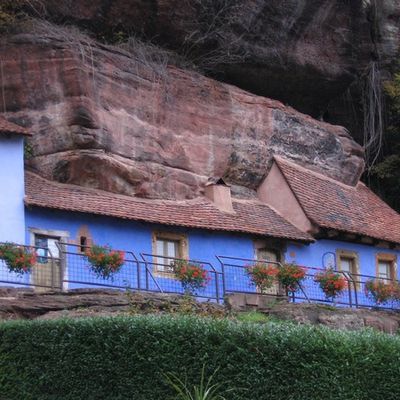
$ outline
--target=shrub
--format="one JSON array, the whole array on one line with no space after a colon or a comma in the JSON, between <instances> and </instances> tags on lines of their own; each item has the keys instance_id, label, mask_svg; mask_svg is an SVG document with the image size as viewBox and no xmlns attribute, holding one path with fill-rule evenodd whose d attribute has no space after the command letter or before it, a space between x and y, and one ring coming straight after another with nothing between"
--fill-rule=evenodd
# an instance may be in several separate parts
<instances>
[{"instance_id":1,"label":"shrub","mask_svg":"<svg viewBox=\"0 0 400 400\"><path fill-rule=\"evenodd\" d=\"M381 280L370 280L365 283L365 290L367 297L373 300L377 305L384 304L394 299L395 288L392 283L386 283Z\"/></svg>"},{"instance_id":2,"label":"shrub","mask_svg":"<svg viewBox=\"0 0 400 400\"><path fill-rule=\"evenodd\" d=\"M262 263L257 263L254 265L246 266L246 272L250 279L252 284L258 288L259 290L264 291L272 287L276 281L276 278L278 273L278 269L275 265Z\"/></svg>"},{"instance_id":3,"label":"shrub","mask_svg":"<svg viewBox=\"0 0 400 400\"><path fill-rule=\"evenodd\" d=\"M337 272L332 269L326 269L328 270L315 274L314 281L318 283L321 289L324 293L327 299L333 300L342 293L347 286L347 282L343 275Z\"/></svg>"},{"instance_id":4,"label":"shrub","mask_svg":"<svg viewBox=\"0 0 400 400\"><path fill-rule=\"evenodd\" d=\"M394 400L400 398L400 338L370 331L358 332L343 332L320 328L270 323L259 325L192 317L150 316L43 321L13 321L0 323L0 398L11 400L94 400L101 399L124 400L167 400L176 394L165 381L165 373L187 378L188 388L198 384L199 372L204 364L207 378L217 370L213 383L228 383L234 390L226 396L230 400Z\"/></svg>"},{"instance_id":5,"label":"shrub","mask_svg":"<svg viewBox=\"0 0 400 400\"><path fill-rule=\"evenodd\" d=\"M207 380L204 372L205 367L204 364L201 372L200 383L192 388L188 386L187 382L182 380L181 378L174 374L166 374L166 378L168 383L175 391L177 395L175 398L177 400L225 400L227 399L220 394L222 392L226 393L232 391L222 387L224 385L221 383L213 383L213 379L216 372L214 372Z\"/></svg>"},{"instance_id":6,"label":"shrub","mask_svg":"<svg viewBox=\"0 0 400 400\"><path fill-rule=\"evenodd\" d=\"M120 270L124 262L125 253L121 251L116 251L107 246L94 245L86 252L86 256L89 262L89 266L91 270L95 273L97 277L105 279L110 279L116 273Z\"/></svg>"},{"instance_id":7,"label":"shrub","mask_svg":"<svg viewBox=\"0 0 400 400\"><path fill-rule=\"evenodd\" d=\"M35 251L32 249L10 243L5 243L0 245L0 259L3 259L10 272L13 272L19 274L23 274L31 271L31 270L35 264L37 259Z\"/></svg>"},{"instance_id":8,"label":"shrub","mask_svg":"<svg viewBox=\"0 0 400 400\"><path fill-rule=\"evenodd\" d=\"M186 293L193 293L198 290L206 287L210 279L209 275L202 265L196 263L192 263L184 261L176 261L172 266L175 276L181 283L183 288Z\"/></svg>"},{"instance_id":9,"label":"shrub","mask_svg":"<svg viewBox=\"0 0 400 400\"><path fill-rule=\"evenodd\" d=\"M305 269L293 263L283 264L279 269L277 276L279 283L284 287L287 292L293 292L297 291L301 282L305 277L306 273Z\"/></svg>"},{"instance_id":10,"label":"shrub","mask_svg":"<svg viewBox=\"0 0 400 400\"><path fill-rule=\"evenodd\" d=\"M238 320L242 322L255 323L265 323L269 321L269 317L265 314L258 311L250 311L246 312L241 312L236 316L237 320Z\"/></svg>"}]
</instances>

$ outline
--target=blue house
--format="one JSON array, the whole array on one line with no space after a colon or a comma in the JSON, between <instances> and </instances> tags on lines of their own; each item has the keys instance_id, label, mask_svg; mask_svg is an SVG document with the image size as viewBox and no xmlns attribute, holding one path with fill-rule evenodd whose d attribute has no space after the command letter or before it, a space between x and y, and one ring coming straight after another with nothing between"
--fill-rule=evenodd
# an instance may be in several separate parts
<instances>
[{"instance_id":1,"label":"blue house","mask_svg":"<svg viewBox=\"0 0 400 400\"><path fill-rule=\"evenodd\" d=\"M233 198L229 186L221 179L210 180L205 188L203 197L185 201L149 200L46 180L33 171L23 170L23 138L29 132L0 118L0 180L2 187L0 194L0 242L14 242L35 247L38 256L36 265L30 273L17 275L8 271L6 265L0 263L0 285L33 286L39 290L52 288L68 290L73 288L92 287L128 288L166 292L182 292L182 287L171 272L170 263L177 259L185 259L200 262L209 273L211 279L206 288L196 293L200 297L217 300L232 292L253 293L258 290L249 282L245 267L260 259L275 262L294 262L307 268L308 277L301 292L294 294L295 299L324 301L324 296L312 280L312 276L321 269L331 267L341 271L353 284L340 301L345 304L371 305L365 296L363 284L369 279L378 278L387 282L398 278L397 259L400 253L400 216L360 182L355 186L349 186L287 160L277 157L257 191L257 198L244 200ZM85 251L93 244L106 245L125 252L125 262L121 270L111 279L99 278L89 270ZM278 294L280 288L274 287L267 294Z\"/></svg>"}]
</instances>

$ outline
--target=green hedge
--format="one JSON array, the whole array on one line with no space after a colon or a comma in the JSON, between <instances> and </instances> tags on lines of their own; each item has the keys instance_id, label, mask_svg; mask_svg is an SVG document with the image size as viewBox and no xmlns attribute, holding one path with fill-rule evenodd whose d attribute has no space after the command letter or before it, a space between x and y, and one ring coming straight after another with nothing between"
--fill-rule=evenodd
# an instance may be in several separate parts
<instances>
[{"instance_id":1,"label":"green hedge","mask_svg":"<svg viewBox=\"0 0 400 400\"><path fill-rule=\"evenodd\" d=\"M188 317L173 317L139 316L130 318L116 318L23 322L8 322L0 324L0 400L61 400L66 399L89 400L96 399L167 400L172 394L164 379L164 372L174 372L194 383L198 381L204 363L209 374L219 367L215 380L237 389L228 398L233 400L359 400L400 399L400 338L367 331L360 333L339 332L316 328L277 324L257 325Z\"/></svg>"}]
</instances>

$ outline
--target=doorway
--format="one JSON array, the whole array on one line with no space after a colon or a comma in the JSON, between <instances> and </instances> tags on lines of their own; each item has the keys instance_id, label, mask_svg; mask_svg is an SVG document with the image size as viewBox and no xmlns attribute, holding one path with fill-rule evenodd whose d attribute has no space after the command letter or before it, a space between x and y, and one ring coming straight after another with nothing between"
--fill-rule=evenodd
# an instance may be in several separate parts
<instances>
[{"instance_id":1,"label":"doorway","mask_svg":"<svg viewBox=\"0 0 400 400\"><path fill-rule=\"evenodd\" d=\"M280 251L266 247L258 247L260 248L256 248L256 257L257 261L266 262L280 262L281 257L280 256ZM280 288L278 283L275 283L272 287L263 291L262 293L272 295L278 295L281 293Z\"/></svg>"},{"instance_id":2,"label":"doorway","mask_svg":"<svg viewBox=\"0 0 400 400\"><path fill-rule=\"evenodd\" d=\"M61 235L56 232L40 231L31 231L31 243L36 247L37 259L36 263L32 270L31 281L36 291L40 292L52 290L62 290L63 286L63 270L61 260L60 250L57 244L65 239L65 235Z\"/></svg>"}]
</instances>

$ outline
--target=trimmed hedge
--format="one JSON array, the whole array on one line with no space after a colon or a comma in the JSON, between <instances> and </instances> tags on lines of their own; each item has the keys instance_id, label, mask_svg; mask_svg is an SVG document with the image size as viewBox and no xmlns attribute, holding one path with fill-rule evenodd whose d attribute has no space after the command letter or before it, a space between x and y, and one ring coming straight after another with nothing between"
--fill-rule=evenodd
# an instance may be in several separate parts
<instances>
[{"instance_id":1,"label":"trimmed hedge","mask_svg":"<svg viewBox=\"0 0 400 400\"><path fill-rule=\"evenodd\" d=\"M400 399L400 338L367 331L355 333L334 331L322 328L302 327L289 324L271 324L261 325L188 317L137 316L129 317L24 322L24 321L0 323L0 399L5 400L90 400L94 399L167 400L173 394L165 382L164 373L173 372L193 383L197 383L204 363L209 374L219 367L215 382L226 382L226 386L236 389L226 397L233 400L389 400Z\"/></svg>"}]
</instances>

